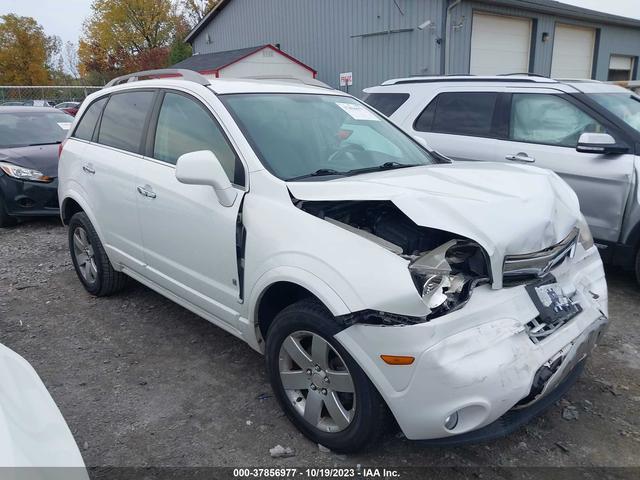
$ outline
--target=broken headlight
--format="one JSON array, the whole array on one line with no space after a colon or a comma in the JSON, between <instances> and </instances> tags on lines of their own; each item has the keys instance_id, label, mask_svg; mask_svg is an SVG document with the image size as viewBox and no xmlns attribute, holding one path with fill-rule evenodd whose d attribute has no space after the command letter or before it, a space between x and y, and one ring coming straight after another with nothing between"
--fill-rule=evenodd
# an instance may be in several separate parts
<instances>
[{"instance_id":1,"label":"broken headlight","mask_svg":"<svg viewBox=\"0 0 640 480\"><path fill-rule=\"evenodd\" d=\"M482 282L489 281L488 263L481 247L474 242L462 240L452 240L414 259L409 265L409 269L416 287L424 302L431 311L429 317L433 318L453 311L461 307L468 301L475 286Z\"/></svg>"}]
</instances>

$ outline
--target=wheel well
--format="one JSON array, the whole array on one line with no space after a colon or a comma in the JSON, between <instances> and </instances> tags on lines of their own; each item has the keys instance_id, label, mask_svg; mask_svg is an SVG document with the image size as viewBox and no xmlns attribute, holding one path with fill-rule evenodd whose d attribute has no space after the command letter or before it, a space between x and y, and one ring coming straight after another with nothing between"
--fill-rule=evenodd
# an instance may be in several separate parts
<instances>
[{"instance_id":1,"label":"wheel well","mask_svg":"<svg viewBox=\"0 0 640 480\"><path fill-rule=\"evenodd\" d=\"M275 283L269 286L262 296L257 309L257 323L261 337L265 340L269 328L278 313L288 306L304 298L317 298L312 293L303 287L291 282L283 282Z\"/></svg>"},{"instance_id":2,"label":"wheel well","mask_svg":"<svg viewBox=\"0 0 640 480\"><path fill-rule=\"evenodd\" d=\"M61 211L62 221L66 225L74 214L83 211L82 207L74 200L70 198L64 200Z\"/></svg>"}]
</instances>

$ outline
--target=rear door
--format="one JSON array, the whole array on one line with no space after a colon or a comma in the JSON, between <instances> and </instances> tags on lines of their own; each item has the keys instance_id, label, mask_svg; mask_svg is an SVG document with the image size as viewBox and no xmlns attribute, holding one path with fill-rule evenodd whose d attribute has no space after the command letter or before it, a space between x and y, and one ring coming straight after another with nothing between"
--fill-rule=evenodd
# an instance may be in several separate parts
<instances>
[{"instance_id":1,"label":"rear door","mask_svg":"<svg viewBox=\"0 0 640 480\"><path fill-rule=\"evenodd\" d=\"M236 327L240 290L236 245L236 224L244 193L245 171L234 146L212 110L199 97L183 91L167 90L161 93L155 106L153 120L150 125L145 158L138 172L138 188L145 194L138 194L145 259L148 266L147 276L159 285L200 308L231 326ZM181 154L201 150L209 150L215 153L239 194L231 207L221 206L212 187L179 183L175 175L176 162Z\"/></svg>"},{"instance_id":2,"label":"rear door","mask_svg":"<svg viewBox=\"0 0 640 480\"><path fill-rule=\"evenodd\" d=\"M506 126L508 109L504 103L504 96L500 94L506 90L502 87L468 87L448 87L446 91L441 91L429 103L425 109L422 102L416 111L410 114L404 125L412 134L424 138L430 147L456 160L471 161L494 161L498 160L492 147L498 140L507 138L507 130ZM413 123L408 123L413 119Z\"/></svg>"},{"instance_id":3,"label":"rear door","mask_svg":"<svg viewBox=\"0 0 640 480\"><path fill-rule=\"evenodd\" d=\"M149 119L156 91L136 89L112 94L108 98L88 144L82 153L82 171L78 173L84 184L84 188L102 235L101 239L112 262L122 264L140 272L144 265L144 257L142 249L142 240L137 213L136 175L142 159L141 153L144 139L145 126ZM92 112L90 106L85 116Z\"/></svg>"}]
</instances>

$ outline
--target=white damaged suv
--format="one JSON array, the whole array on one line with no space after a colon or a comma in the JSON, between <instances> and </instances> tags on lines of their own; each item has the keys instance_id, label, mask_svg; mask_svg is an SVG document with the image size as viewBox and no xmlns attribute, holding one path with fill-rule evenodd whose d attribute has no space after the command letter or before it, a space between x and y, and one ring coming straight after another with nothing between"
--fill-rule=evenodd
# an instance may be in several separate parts
<instances>
[{"instance_id":1,"label":"white damaged suv","mask_svg":"<svg viewBox=\"0 0 640 480\"><path fill-rule=\"evenodd\" d=\"M557 400L576 379L607 325L607 290L601 260L572 190L554 173L533 167L486 163L452 164L426 148L355 98L324 86L289 80L209 80L192 72L171 70L139 73L119 79L86 99L60 151L59 185L62 219L69 228L69 246L78 277L88 292L97 296L113 294L133 278L233 334L264 354L274 393L289 419L309 438L336 451L356 451L377 439L393 416L407 438L443 443L476 441L508 433Z\"/></svg>"}]
</instances>

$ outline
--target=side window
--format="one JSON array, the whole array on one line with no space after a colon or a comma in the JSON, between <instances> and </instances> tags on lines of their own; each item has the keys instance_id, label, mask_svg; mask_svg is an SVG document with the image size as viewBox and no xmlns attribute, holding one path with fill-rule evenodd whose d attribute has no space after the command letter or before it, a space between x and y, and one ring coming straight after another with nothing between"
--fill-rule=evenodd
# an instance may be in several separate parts
<instances>
[{"instance_id":1,"label":"side window","mask_svg":"<svg viewBox=\"0 0 640 480\"><path fill-rule=\"evenodd\" d=\"M509 132L509 139L516 141L554 145L575 148L581 134L587 132L594 132L601 133L605 131L604 127L590 116L568 101L556 95L546 94L513 94Z\"/></svg>"},{"instance_id":2,"label":"side window","mask_svg":"<svg viewBox=\"0 0 640 480\"><path fill-rule=\"evenodd\" d=\"M372 107L376 109L385 115L390 116L408 100L410 95L406 93L372 93L364 96L363 100Z\"/></svg>"},{"instance_id":3,"label":"side window","mask_svg":"<svg viewBox=\"0 0 640 480\"><path fill-rule=\"evenodd\" d=\"M430 103L417 118L414 124L414 129L417 131L428 132L432 132L433 123L437 102L437 97L430 102Z\"/></svg>"},{"instance_id":4,"label":"side window","mask_svg":"<svg viewBox=\"0 0 640 480\"><path fill-rule=\"evenodd\" d=\"M208 111L198 102L180 94L166 93L159 114L155 136L153 158L175 165L178 159L182 154L202 150L209 150L216 154L231 182L240 185L244 185L244 170L237 156L217 123Z\"/></svg>"},{"instance_id":5,"label":"side window","mask_svg":"<svg viewBox=\"0 0 640 480\"><path fill-rule=\"evenodd\" d=\"M96 124L102 110L108 98L107 96L92 103L84 113L77 126L73 134L73 137L90 141L92 140Z\"/></svg>"},{"instance_id":6,"label":"side window","mask_svg":"<svg viewBox=\"0 0 640 480\"><path fill-rule=\"evenodd\" d=\"M416 120L415 127L416 131L428 131L458 135L483 136L491 136L493 119L496 109L498 93L490 92L449 92L438 95Z\"/></svg>"},{"instance_id":7,"label":"side window","mask_svg":"<svg viewBox=\"0 0 640 480\"><path fill-rule=\"evenodd\" d=\"M152 105L155 93L150 91L129 91L131 92L112 94L103 112L98 139L99 143L136 153L140 151L141 140L143 136L145 120Z\"/></svg>"}]
</instances>

